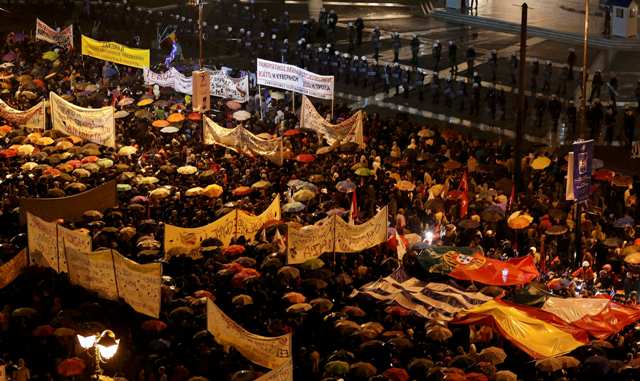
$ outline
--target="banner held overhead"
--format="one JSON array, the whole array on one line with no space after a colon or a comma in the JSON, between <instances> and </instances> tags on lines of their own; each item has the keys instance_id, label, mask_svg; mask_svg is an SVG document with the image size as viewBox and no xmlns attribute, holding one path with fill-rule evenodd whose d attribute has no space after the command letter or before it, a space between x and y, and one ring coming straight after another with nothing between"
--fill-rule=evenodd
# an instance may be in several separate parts
<instances>
[{"instance_id":1,"label":"banner held overhead","mask_svg":"<svg viewBox=\"0 0 640 381\"><path fill-rule=\"evenodd\" d=\"M330 100L334 98L334 76L324 76L313 73L295 66L261 59L257 59L257 81L258 85L269 86L299 93L312 97Z\"/></svg>"},{"instance_id":2,"label":"banner held overhead","mask_svg":"<svg viewBox=\"0 0 640 381\"><path fill-rule=\"evenodd\" d=\"M150 50L146 49L142 49L130 48L115 42L107 41L100 41L92 39L82 34L81 44L82 46L82 55L86 55L95 58L123 65L142 69L150 67Z\"/></svg>"}]
</instances>

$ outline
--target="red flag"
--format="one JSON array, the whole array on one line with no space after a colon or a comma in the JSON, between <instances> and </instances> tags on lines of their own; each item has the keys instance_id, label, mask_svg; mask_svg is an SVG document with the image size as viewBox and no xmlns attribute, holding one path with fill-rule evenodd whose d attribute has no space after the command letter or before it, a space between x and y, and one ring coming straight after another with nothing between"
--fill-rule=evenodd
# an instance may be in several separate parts
<instances>
[{"instance_id":1,"label":"red flag","mask_svg":"<svg viewBox=\"0 0 640 381\"><path fill-rule=\"evenodd\" d=\"M468 174L466 170L465 170L458 190L462 192L460 199L460 218L464 218L468 212Z\"/></svg>"},{"instance_id":2,"label":"red flag","mask_svg":"<svg viewBox=\"0 0 640 381\"><path fill-rule=\"evenodd\" d=\"M356 221L358 217L358 211L356 195L355 189L352 193L352 200L350 212L349 223L354 224Z\"/></svg>"},{"instance_id":3,"label":"red flag","mask_svg":"<svg viewBox=\"0 0 640 381\"><path fill-rule=\"evenodd\" d=\"M456 279L476 281L483 284L500 286L519 285L523 285L529 283L540 275L531 256L527 256L515 258L505 261L498 260L485 257L480 254L472 256L460 255L455 258L457 265L448 275Z\"/></svg>"},{"instance_id":4,"label":"red flag","mask_svg":"<svg viewBox=\"0 0 640 381\"><path fill-rule=\"evenodd\" d=\"M507 206L507 210L510 210L513 204L515 203L516 199L516 191L515 182L513 182L510 196L508 202Z\"/></svg>"}]
</instances>

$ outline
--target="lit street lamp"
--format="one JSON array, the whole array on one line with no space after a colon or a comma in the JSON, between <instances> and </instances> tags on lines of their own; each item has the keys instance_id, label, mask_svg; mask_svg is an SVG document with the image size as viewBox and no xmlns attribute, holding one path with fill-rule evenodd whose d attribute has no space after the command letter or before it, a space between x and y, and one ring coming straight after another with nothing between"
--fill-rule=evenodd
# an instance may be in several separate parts
<instances>
[{"instance_id":1,"label":"lit street lamp","mask_svg":"<svg viewBox=\"0 0 640 381\"><path fill-rule=\"evenodd\" d=\"M97 380L99 377L102 372L100 365L101 362L105 362L114 357L118 349L120 339L117 339L113 331L109 330L106 330L101 333L87 336L77 335L78 342L83 349L87 350L94 349L95 361L96 365L95 368L95 374Z\"/></svg>"}]
</instances>

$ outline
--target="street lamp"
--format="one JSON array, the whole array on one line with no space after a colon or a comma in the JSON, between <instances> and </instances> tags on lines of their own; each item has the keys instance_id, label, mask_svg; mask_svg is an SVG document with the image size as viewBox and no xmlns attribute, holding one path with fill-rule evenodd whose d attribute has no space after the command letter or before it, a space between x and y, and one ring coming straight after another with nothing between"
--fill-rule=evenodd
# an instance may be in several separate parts
<instances>
[{"instance_id":1,"label":"street lamp","mask_svg":"<svg viewBox=\"0 0 640 381\"><path fill-rule=\"evenodd\" d=\"M118 349L120 340L116 338L115 333L110 330L106 330L101 333L93 335L85 336L78 334L77 337L79 343L82 348L86 350L94 349L95 360L96 364L95 371L96 378L98 378L102 372L100 365L101 362L105 362L114 357Z\"/></svg>"}]
</instances>

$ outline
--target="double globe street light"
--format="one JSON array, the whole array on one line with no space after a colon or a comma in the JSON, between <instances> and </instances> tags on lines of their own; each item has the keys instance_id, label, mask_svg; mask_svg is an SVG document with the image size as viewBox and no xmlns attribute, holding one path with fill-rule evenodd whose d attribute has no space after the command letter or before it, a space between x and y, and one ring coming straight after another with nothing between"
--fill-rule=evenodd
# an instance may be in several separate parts
<instances>
[{"instance_id":1,"label":"double globe street light","mask_svg":"<svg viewBox=\"0 0 640 381\"><path fill-rule=\"evenodd\" d=\"M101 333L87 336L77 335L78 342L83 349L87 350L94 349L95 361L95 377L97 380L102 372L102 370L99 363L104 362L114 357L117 352L120 340L116 338L115 333L110 330L106 330Z\"/></svg>"}]
</instances>

